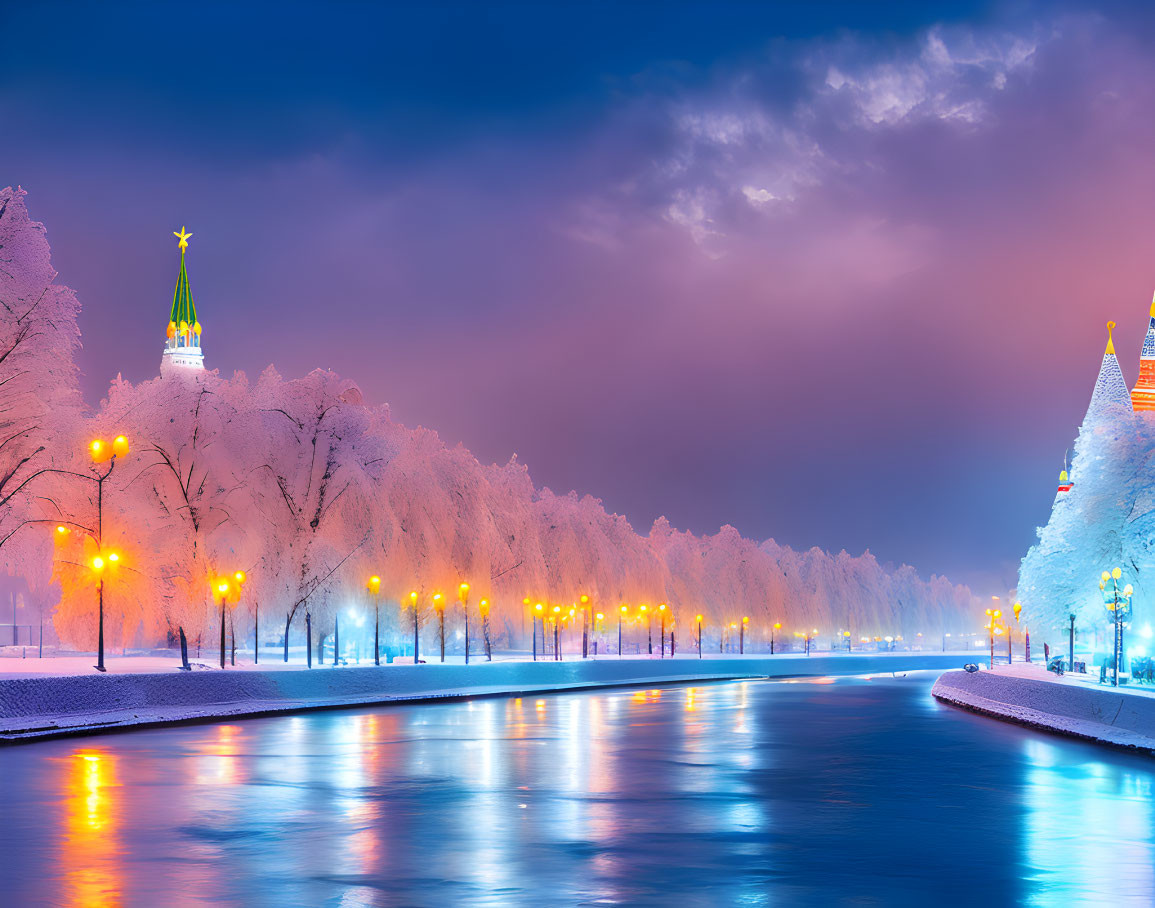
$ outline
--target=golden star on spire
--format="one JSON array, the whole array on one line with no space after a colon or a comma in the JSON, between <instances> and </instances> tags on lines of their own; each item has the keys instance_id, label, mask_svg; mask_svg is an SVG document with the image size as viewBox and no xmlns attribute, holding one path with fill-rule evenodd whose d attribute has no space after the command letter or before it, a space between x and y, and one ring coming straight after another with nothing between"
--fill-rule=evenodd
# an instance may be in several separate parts
<instances>
[{"instance_id":1,"label":"golden star on spire","mask_svg":"<svg viewBox=\"0 0 1155 908\"><path fill-rule=\"evenodd\" d=\"M185 233L185 229L183 225L180 232L173 232L173 235L179 239L179 248L183 251L188 247L187 239L194 234L189 233Z\"/></svg>"}]
</instances>

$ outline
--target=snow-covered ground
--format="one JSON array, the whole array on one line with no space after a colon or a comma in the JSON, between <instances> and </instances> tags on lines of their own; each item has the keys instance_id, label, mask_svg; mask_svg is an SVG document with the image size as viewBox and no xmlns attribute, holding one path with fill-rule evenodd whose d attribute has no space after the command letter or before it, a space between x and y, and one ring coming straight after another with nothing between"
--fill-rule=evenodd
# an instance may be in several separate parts
<instances>
[{"instance_id":1,"label":"snow-covered ground","mask_svg":"<svg viewBox=\"0 0 1155 908\"><path fill-rule=\"evenodd\" d=\"M878 654L708 656L701 660L690 654L676 658L636 657L536 662L525 660L438 664L301 668L275 663L212 669L210 660L201 660L196 671L175 671L175 660L152 657L108 659L109 673L93 673L90 659L63 657L70 663L51 675L6 670L0 677L0 743L59 735L92 733L124 727L434 698L528 693L616 685L644 685L733 678L850 675L945 668L958 665L967 658L959 653L902 652ZM9 660L19 666L41 660ZM126 662L142 670L125 673Z\"/></svg>"},{"instance_id":2,"label":"snow-covered ground","mask_svg":"<svg viewBox=\"0 0 1155 908\"><path fill-rule=\"evenodd\" d=\"M971 673L958 670L948 671L938 679L931 692L938 699L979 713L1098 742L1155 752L1155 691L1146 687L1127 684L1117 688L1097 683L1098 675L1065 674L1061 677L1046 671L1041 664L1019 664Z\"/></svg>"}]
</instances>

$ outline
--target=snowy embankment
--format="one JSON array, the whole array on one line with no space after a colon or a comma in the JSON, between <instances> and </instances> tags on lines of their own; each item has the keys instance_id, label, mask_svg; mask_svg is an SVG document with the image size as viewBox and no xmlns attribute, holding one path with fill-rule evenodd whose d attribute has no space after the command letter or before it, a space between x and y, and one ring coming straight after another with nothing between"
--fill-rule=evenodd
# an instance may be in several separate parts
<instances>
[{"instance_id":1,"label":"snowy embankment","mask_svg":"<svg viewBox=\"0 0 1155 908\"><path fill-rule=\"evenodd\" d=\"M397 665L267 671L214 671L14 677L0 678L0 743L74 734L96 733L120 728L436 698L532 693L620 685L644 685L727 679L861 674L943 668L957 664L966 657L948 653L892 653L882 654L800 656L796 655L660 659L623 659L455 664Z\"/></svg>"},{"instance_id":2,"label":"snowy embankment","mask_svg":"<svg viewBox=\"0 0 1155 908\"><path fill-rule=\"evenodd\" d=\"M1093 741L1155 753L1155 697L1145 691L1101 686L1070 676L1060 678L1036 666L1015 666L973 673L958 670L945 672L935 683L931 693L940 700L985 715Z\"/></svg>"}]
</instances>

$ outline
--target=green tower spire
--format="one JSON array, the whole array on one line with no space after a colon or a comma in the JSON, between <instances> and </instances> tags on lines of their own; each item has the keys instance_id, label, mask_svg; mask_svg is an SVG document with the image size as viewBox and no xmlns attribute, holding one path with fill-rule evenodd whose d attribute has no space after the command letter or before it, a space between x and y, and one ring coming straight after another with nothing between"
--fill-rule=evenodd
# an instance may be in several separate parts
<instances>
[{"instance_id":1,"label":"green tower spire","mask_svg":"<svg viewBox=\"0 0 1155 908\"><path fill-rule=\"evenodd\" d=\"M197 320L195 304L190 290L185 261L185 251L188 245L187 238L193 236L182 227L180 232L174 232L174 236L178 237L181 254L180 267L171 309L168 334L170 338L180 335L185 335L189 344L199 346L200 325Z\"/></svg>"}]
</instances>

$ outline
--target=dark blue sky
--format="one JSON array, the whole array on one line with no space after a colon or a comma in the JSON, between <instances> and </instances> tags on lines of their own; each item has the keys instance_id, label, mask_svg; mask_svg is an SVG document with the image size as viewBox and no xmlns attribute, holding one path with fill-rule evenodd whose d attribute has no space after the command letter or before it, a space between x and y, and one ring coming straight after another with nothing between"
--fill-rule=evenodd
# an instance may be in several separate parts
<instances>
[{"instance_id":1,"label":"dark blue sky","mask_svg":"<svg viewBox=\"0 0 1155 908\"><path fill-rule=\"evenodd\" d=\"M539 484L594 493L644 531L658 514L701 533L731 522L748 536L875 554L1001 593L1048 509L1058 468L1090 393L1107 317L1118 319L1121 361L1132 379L1152 285L1151 22L1125 5L837 4L48 4L0 8L0 184L22 184L34 217L46 223L57 269L82 298L86 395L94 404L117 371L134 380L155 375L178 260L172 229L193 231L188 265L210 367L255 373L271 362L287 376L325 365L353 378L405 423L428 425L490 462L517 452Z\"/></svg>"}]
</instances>

